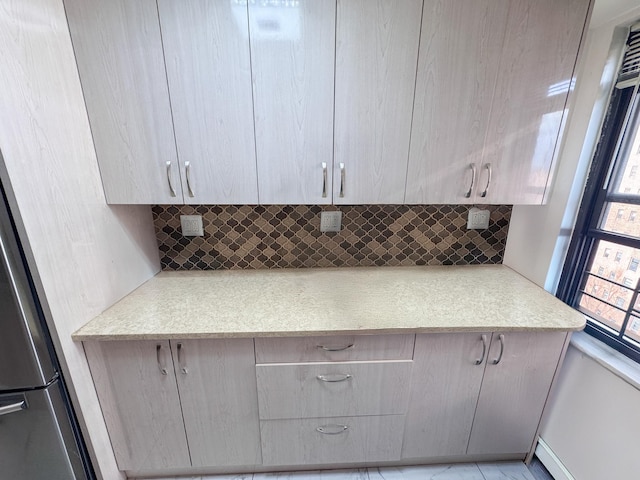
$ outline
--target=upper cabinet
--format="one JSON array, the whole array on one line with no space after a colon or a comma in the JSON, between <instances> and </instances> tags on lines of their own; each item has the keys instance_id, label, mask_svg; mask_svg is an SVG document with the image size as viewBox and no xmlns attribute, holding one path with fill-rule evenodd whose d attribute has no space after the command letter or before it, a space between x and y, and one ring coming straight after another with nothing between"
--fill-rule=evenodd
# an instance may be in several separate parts
<instances>
[{"instance_id":1,"label":"upper cabinet","mask_svg":"<svg viewBox=\"0 0 640 480\"><path fill-rule=\"evenodd\" d=\"M332 204L333 133L334 69L336 0L300 0L295 2L281 2L278 7L265 2L250 2L249 8L256 144L260 201L264 204Z\"/></svg>"},{"instance_id":2,"label":"upper cabinet","mask_svg":"<svg viewBox=\"0 0 640 480\"><path fill-rule=\"evenodd\" d=\"M161 34L155 0L64 0L72 37L107 203L152 204L183 203L163 54Z\"/></svg>"},{"instance_id":3,"label":"upper cabinet","mask_svg":"<svg viewBox=\"0 0 640 480\"><path fill-rule=\"evenodd\" d=\"M335 99L334 193L334 204L403 203L406 178L413 101L422 9L422 0L339 0L337 12Z\"/></svg>"},{"instance_id":4,"label":"upper cabinet","mask_svg":"<svg viewBox=\"0 0 640 480\"><path fill-rule=\"evenodd\" d=\"M589 9L590 0L300 0L289 2L251 2L220 0L64 0L108 203L275 204L439 204L443 203L538 204L545 202L566 116L568 94L575 81L574 68Z\"/></svg>"},{"instance_id":5,"label":"upper cabinet","mask_svg":"<svg viewBox=\"0 0 640 480\"><path fill-rule=\"evenodd\" d=\"M175 138L180 164L183 197L186 204L258 204L257 178L253 124L253 110L251 86L251 66L246 3L225 1L193 0L187 2L176 0L158 0L158 8L175 131Z\"/></svg>"},{"instance_id":6,"label":"upper cabinet","mask_svg":"<svg viewBox=\"0 0 640 480\"><path fill-rule=\"evenodd\" d=\"M589 5L587 0L479 0L453 0L445 2L425 0L406 195L406 204L439 203L539 204L544 203L569 91L574 82L573 71Z\"/></svg>"}]
</instances>

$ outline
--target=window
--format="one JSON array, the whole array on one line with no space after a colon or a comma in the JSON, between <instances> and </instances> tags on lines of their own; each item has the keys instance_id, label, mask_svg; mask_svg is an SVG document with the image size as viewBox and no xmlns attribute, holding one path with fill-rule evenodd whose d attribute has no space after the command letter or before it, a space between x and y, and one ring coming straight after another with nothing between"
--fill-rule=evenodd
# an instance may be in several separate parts
<instances>
[{"instance_id":1,"label":"window","mask_svg":"<svg viewBox=\"0 0 640 480\"><path fill-rule=\"evenodd\" d=\"M640 176L638 170L640 166L640 87L640 30L631 34L617 83L610 96L610 103L602 128L600 139L593 158L578 217L559 285L557 295L567 303L585 314L587 318L586 332L600 339L640 363L640 287L637 274L640 264L640 222L636 221L640 203ZM615 252L613 265L611 260L612 252ZM600 288L593 288L596 282ZM603 277L605 270L609 275Z\"/></svg>"}]
</instances>

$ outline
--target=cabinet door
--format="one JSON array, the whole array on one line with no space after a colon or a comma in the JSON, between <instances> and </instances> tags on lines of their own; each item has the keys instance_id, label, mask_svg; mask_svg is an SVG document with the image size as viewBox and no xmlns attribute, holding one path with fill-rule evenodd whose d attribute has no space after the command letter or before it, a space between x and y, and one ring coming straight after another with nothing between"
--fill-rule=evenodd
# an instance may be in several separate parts
<instances>
[{"instance_id":1,"label":"cabinet door","mask_svg":"<svg viewBox=\"0 0 640 480\"><path fill-rule=\"evenodd\" d=\"M476 203L476 194L486 132L500 59L508 9L508 0L425 0L411 138L406 194L406 203L413 204L438 203ZM476 169L476 180L472 186L472 168Z\"/></svg>"},{"instance_id":2,"label":"cabinet door","mask_svg":"<svg viewBox=\"0 0 640 480\"><path fill-rule=\"evenodd\" d=\"M183 203L165 69L160 31L155 0L65 0L65 6L107 202L115 204L154 204Z\"/></svg>"},{"instance_id":3,"label":"cabinet door","mask_svg":"<svg viewBox=\"0 0 640 480\"><path fill-rule=\"evenodd\" d=\"M254 204L258 203L249 42L247 15L247 2L192 0L187 2L178 0L159 0L158 5L175 128L175 135L181 167L181 175L185 204Z\"/></svg>"},{"instance_id":4,"label":"cabinet door","mask_svg":"<svg viewBox=\"0 0 640 480\"><path fill-rule=\"evenodd\" d=\"M503 52L485 145L484 160L480 170L479 188L483 190L487 184L488 164L493 172L484 203L539 204L543 202L563 121L568 93L574 82L573 72L579 45L589 6L589 0L511 0Z\"/></svg>"},{"instance_id":5,"label":"cabinet door","mask_svg":"<svg viewBox=\"0 0 640 480\"><path fill-rule=\"evenodd\" d=\"M256 145L260 204L324 204L332 202L333 124L335 38L335 20L336 0L301 0L290 5L275 6L261 2L250 2L249 17L255 111Z\"/></svg>"},{"instance_id":6,"label":"cabinet door","mask_svg":"<svg viewBox=\"0 0 640 480\"><path fill-rule=\"evenodd\" d=\"M193 467L262 464L261 453L253 339L204 340L172 341L172 346L184 419Z\"/></svg>"},{"instance_id":7,"label":"cabinet door","mask_svg":"<svg viewBox=\"0 0 640 480\"><path fill-rule=\"evenodd\" d=\"M417 335L414 357L414 366L409 407L405 426L402 459L465 455L485 366L484 362L489 344L490 334L459 334L427 334Z\"/></svg>"},{"instance_id":8,"label":"cabinet door","mask_svg":"<svg viewBox=\"0 0 640 480\"><path fill-rule=\"evenodd\" d=\"M338 0L337 11L336 73L335 86L335 143L333 200L335 204L403 203L404 199L413 100L422 8L422 0Z\"/></svg>"},{"instance_id":9,"label":"cabinet door","mask_svg":"<svg viewBox=\"0 0 640 480\"><path fill-rule=\"evenodd\" d=\"M84 345L93 378L118 465L120 470L158 469L187 467L191 465L170 349L168 341L110 341L106 342L85 342Z\"/></svg>"},{"instance_id":10,"label":"cabinet door","mask_svg":"<svg viewBox=\"0 0 640 480\"><path fill-rule=\"evenodd\" d=\"M494 333L487 360L487 365L479 398L467 453L471 455L496 454L526 454L531 449L549 391L563 348L567 332L537 332L535 333Z\"/></svg>"}]
</instances>

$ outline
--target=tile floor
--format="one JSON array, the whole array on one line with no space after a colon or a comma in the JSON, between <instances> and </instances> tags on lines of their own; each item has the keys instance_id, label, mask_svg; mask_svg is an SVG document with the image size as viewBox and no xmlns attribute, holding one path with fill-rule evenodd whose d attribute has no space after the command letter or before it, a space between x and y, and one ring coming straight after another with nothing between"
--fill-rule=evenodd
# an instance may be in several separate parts
<instances>
[{"instance_id":1,"label":"tile floor","mask_svg":"<svg viewBox=\"0 0 640 480\"><path fill-rule=\"evenodd\" d=\"M490 463L403 467L370 468L366 469L271 473L264 473L194 477L165 478L153 480L537 480L524 464L519 462Z\"/></svg>"}]
</instances>

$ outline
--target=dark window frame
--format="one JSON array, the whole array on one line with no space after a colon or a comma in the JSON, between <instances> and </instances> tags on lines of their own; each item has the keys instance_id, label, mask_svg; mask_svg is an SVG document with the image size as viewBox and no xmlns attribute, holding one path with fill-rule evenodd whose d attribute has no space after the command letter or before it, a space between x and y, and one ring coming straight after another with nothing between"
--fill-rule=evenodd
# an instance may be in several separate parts
<instances>
[{"instance_id":1,"label":"dark window frame","mask_svg":"<svg viewBox=\"0 0 640 480\"><path fill-rule=\"evenodd\" d=\"M640 249L640 239L616 233L605 231L600 228L601 219L606 210L607 204L615 201L640 206L640 197L610 192L606 187L614 161L619 139L623 132L628 109L633 108L640 110L640 93L632 87L627 88L615 88L612 93L599 140L586 183L582 202L579 209L575 228L563 269L556 296L568 304L576 308L587 277L586 272L596 252L596 246L599 240L609 241L617 244ZM619 334L597 322L585 313L587 320L585 332L597 338L640 364L640 347L633 342L623 338L626 327L633 319L631 312L638 296L640 286L636 286L631 299Z\"/></svg>"}]
</instances>

